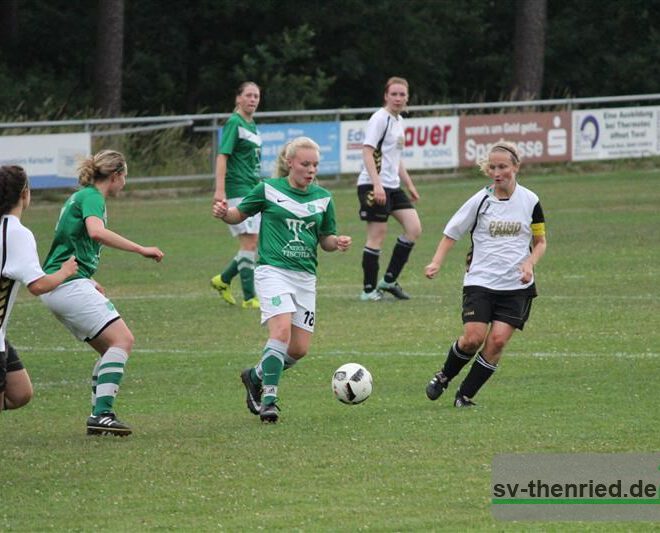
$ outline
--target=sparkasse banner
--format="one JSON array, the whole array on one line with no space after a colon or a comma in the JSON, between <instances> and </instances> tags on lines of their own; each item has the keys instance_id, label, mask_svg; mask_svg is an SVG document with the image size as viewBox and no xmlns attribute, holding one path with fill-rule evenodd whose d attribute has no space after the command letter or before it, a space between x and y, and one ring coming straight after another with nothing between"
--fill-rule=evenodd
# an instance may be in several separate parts
<instances>
[{"instance_id":1,"label":"sparkasse banner","mask_svg":"<svg viewBox=\"0 0 660 533\"><path fill-rule=\"evenodd\" d=\"M647 107L597 109L574 111L572 115L573 129L573 161L602 159L632 158L653 156L660 153L660 143L658 123L660 116L660 107L649 106Z\"/></svg>"},{"instance_id":2,"label":"sparkasse banner","mask_svg":"<svg viewBox=\"0 0 660 533\"><path fill-rule=\"evenodd\" d=\"M460 167L467 167L475 165L485 157L492 144L504 139L516 144L525 162L532 163L568 161L571 156L570 150L571 128L570 114L566 112L544 112L542 113L523 113L480 115L472 115L461 117L459 138L460 154Z\"/></svg>"}]
</instances>

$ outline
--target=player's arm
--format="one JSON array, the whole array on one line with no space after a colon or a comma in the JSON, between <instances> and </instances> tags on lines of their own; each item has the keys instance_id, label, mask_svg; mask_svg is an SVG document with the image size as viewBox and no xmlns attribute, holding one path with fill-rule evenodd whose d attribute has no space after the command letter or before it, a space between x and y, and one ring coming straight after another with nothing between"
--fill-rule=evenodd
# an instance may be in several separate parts
<instances>
[{"instance_id":1,"label":"player's arm","mask_svg":"<svg viewBox=\"0 0 660 533\"><path fill-rule=\"evenodd\" d=\"M238 208L234 207L229 208L225 199L221 201L216 201L213 205L212 212L214 217L220 219L228 224L234 225L235 224L239 224L248 218L249 215L239 210Z\"/></svg>"},{"instance_id":2,"label":"player's arm","mask_svg":"<svg viewBox=\"0 0 660 533\"><path fill-rule=\"evenodd\" d=\"M227 166L228 155L224 154L218 154L216 159L215 180L215 191L213 200L214 202L224 200L226 199L225 185L225 181Z\"/></svg>"},{"instance_id":3,"label":"player's arm","mask_svg":"<svg viewBox=\"0 0 660 533\"><path fill-rule=\"evenodd\" d=\"M63 263L58 271L52 274L47 274L26 285L30 293L36 296L50 292L62 283L69 277L77 272L78 268L76 258L73 256Z\"/></svg>"},{"instance_id":4,"label":"player's arm","mask_svg":"<svg viewBox=\"0 0 660 533\"><path fill-rule=\"evenodd\" d=\"M425 276L430 279L434 278L439 271L447 255L457 241L445 235L441 240L431 261L425 268Z\"/></svg>"},{"instance_id":5,"label":"player's arm","mask_svg":"<svg viewBox=\"0 0 660 533\"><path fill-rule=\"evenodd\" d=\"M398 173L400 178L407 189L413 202L416 202L420 197L410 175L404 165L403 161L400 161Z\"/></svg>"},{"instance_id":6,"label":"player's arm","mask_svg":"<svg viewBox=\"0 0 660 533\"><path fill-rule=\"evenodd\" d=\"M320 237L319 243L321 247L325 251L329 252L338 251L344 251L348 250L352 242L351 236L341 235L325 235Z\"/></svg>"},{"instance_id":7,"label":"player's arm","mask_svg":"<svg viewBox=\"0 0 660 533\"><path fill-rule=\"evenodd\" d=\"M545 235L534 235L532 241L532 251L531 253L520 266L521 278L520 276L521 283L528 283L532 280L534 268L543 256L547 248L547 244Z\"/></svg>"},{"instance_id":8,"label":"player's arm","mask_svg":"<svg viewBox=\"0 0 660 533\"><path fill-rule=\"evenodd\" d=\"M106 246L117 249L130 252L137 253L147 258L151 258L160 263L164 255L163 252L156 247L146 247L138 244L106 228L103 222L100 218L93 216L88 216L85 220L85 225L90 238Z\"/></svg>"},{"instance_id":9,"label":"player's arm","mask_svg":"<svg viewBox=\"0 0 660 533\"><path fill-rule=\"evenodd\" d=\"M362 153L364 165L370 177L373 187L374 199L377 204L384 205L386 200L384 189L382 185L379 173L377 169L374 157L375 148L372 146L364 144L362 149Z\"/></svg>"}]
</instances>

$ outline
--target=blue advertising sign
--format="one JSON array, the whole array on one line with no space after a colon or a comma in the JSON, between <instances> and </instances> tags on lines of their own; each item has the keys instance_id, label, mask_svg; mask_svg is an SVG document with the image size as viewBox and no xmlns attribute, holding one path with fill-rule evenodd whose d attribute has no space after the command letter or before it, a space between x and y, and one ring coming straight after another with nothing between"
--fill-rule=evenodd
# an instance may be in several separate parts
<instances>
[{"instance_id":1,"label":"blue advertising sign","mask_svg":"<svg viewBox=\"0 0 660 533\"><path fill-rule=\"evenodd\" d=\"M339 122L299 123L265 124L257 126L262 139L261 156L261 177L268 177L272 176L277 156L283 145L296 137L303 136L312 138L320 147L321 157L318 175L334 175L340 173ZM222 134L222 128L219 128L218 134L220 139Z\"/></svg>"}]
</instances>

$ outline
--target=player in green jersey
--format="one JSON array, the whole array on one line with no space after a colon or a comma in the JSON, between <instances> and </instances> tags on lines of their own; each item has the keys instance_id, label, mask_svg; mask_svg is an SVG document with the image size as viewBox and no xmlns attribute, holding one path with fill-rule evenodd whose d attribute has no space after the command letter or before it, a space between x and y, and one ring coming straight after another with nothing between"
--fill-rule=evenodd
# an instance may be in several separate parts
<instances>
[{"instance_id":1,"label":"player in green jersey","mask_svg":"<svg viewBox=\"0 0 660 533\"><path fill-rule=\"evenodd\" d=\"M279 419L278 386L282 371L292 366L308 352L315 323L317 246L328 252L347 250L352 242L350 236L336 235L335 209L330 192L314 182L318 169L320 153L318 145L308 137L298 137L284 147L278 159L277 177L263 181L250 192L237 207L228 207L226 201L215 202L213 210L214 215L229 224L235 224L258 212L262 215L259 239L259 261L254 275L260 302L262 324L267 323L269 335L259 363L253 368L245 369L240 375L247 392L247 406L253 414L259 415L262 421L274 423Z\"/></svg>"},{"instance_id":2,"label":"player in green jersey","mask_svg":"<svg viewBox=\"0 0 660 533\"><path fill-rule=\"evenodd\" d=\"M253 118L260 99L260 89L254 82L245 82L240 85L236 94L236 109L224 126L216 160L216 188L213 203L227 200L230 207L236 207L260 180L260 172L261 138ZM239 274L243 292L242 308L259 308L259 302L256 297L254 283L254 272L260 220L259 213L229 227L231 234L239 239L239 251L222 272L211 279L211 284L220 294L227 303L235 305L236 301L230 287L232 279Z\"/></svg>"},{"instance_id":3,"label":"player in green jersey","mask_svg":"<svg viewBox=\"0 0 660 533\"><path fill-rule=\"evenodd\" d=\"M78 272L53 291L41 296L42 301L77 338L86 342L98 352L99 356L92 373L92 412L87 421L87 433L93 435L109 434L123 436L130 434L132 430L116 418L113 407L128 357L134 342L132 333L113 305L105 296L105 290L92 278L98 267L102 245L139 254L160 263L164 254L158 247L145 247L129 240L107 228L106 199L119 193L126 183L127 165L124 156L118 152L107 150L85 159L79 166L79 182L82 187L70 196L63 206L55 231L55 236L43 268L49 274L57 271L65 260L74 254L79 266Z\"/></svg>"}]
</instances>

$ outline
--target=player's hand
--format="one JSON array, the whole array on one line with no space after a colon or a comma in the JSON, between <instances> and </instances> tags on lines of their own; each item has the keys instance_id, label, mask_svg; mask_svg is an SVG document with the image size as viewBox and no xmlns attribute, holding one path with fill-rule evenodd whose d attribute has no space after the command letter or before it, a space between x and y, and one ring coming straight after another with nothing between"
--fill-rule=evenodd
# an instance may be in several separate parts
<instances>
[{"instance_id":1,"label":"player's hand","mask_svg":"<svg viewBox=\"0 0 660 533\"><path fill-rule=\"evenodd\" d=\"M425 276L429 279L433 279L436 276L440 269L440 266L437 264L432 262L425 267L424 272Z\"/></svg>"},{"instance_id":2,"label":"player's hand","mask_svg":"<svg viewBox=\"0 0 660 533\"><path fill-rule=\"evenodd\" d=\"M337 250L341 251L342 252L347 251L351 245L353 239L349 236L343 235L339 235L341 236L337 236Z\"/></svg>"},{"instance_id":3,"label":"player's hand","mask_svg":"<svg viewBox=\"0 0 660 533\"><path fill-rule=\"evenodd\" d=\"M214 203L212 209L213 216L216 218L223 219L226 215L228 210L228 206L226 200L221 200Z\"/></svg>"},{"instance_id":4,"label":"player's hand","mask_svg":"<svg viewBox=\"0 0 660 533\"><path fill-rule=\"evenodd\" d=\"M415 186L411 185L408 189L410 196L412 202L417 202L420 198L420 196Z\"/></svg>"},{"instance_id":5,"label":"player's hand","mask_svg":"<svg viewBox=\"0 0 660 533\"><path fill-rule=\"evenodd\" d=\"M161 262L164 256L164 254L159 248L155 247L142 247L140 253L143 257L147 258L151 258L157 262Z\"/></svg>"},{"instance_id":6,"label":"player's hand","mask_svg":"<svg viewBox=\"0 0 660 533\"><path fill-rule=\"evenodd\" d=\"M75 256L72 256L61 265L60 269L65 276L67 278L77 273L78 269L78 265Z\"/></svg>"},{"instance_id":7,"label":"player's hand","mask_svg":"<svg viewBox=\"0 0 660 533\"><path fill-rule=\"evenodd\" d=\"M533 276L533 267L530 260L526 260L519 266L521 284L527 284L532 280Z\"/></svg>"},{"instance_id":8,"label":"player's hand","mask_svg":"<svg viewBox=\"0 0 660 533\"><path fill-rule=\"evenodd\" d=\"M226 195L224 192L220 191L216 191L214 194L213 201L213 205L217 202L221 202L226 201Z\"/></svg>"},{"instance_id":9,"label":"player's hand","mask_svg":"<svg viewBox=\"0 0 660 533\"><path fill-rule=\"evenodd\" d=\"M373 192L374 202L379 205L385 205L386 201L386 196L385 191L382 185L374 185L373 188Z\"/></svg>"}]
</instances>

